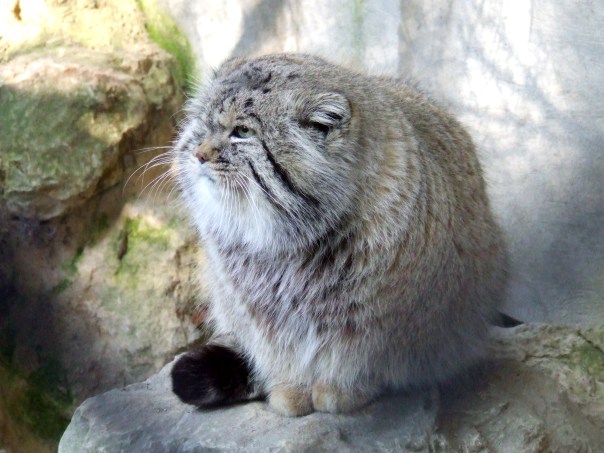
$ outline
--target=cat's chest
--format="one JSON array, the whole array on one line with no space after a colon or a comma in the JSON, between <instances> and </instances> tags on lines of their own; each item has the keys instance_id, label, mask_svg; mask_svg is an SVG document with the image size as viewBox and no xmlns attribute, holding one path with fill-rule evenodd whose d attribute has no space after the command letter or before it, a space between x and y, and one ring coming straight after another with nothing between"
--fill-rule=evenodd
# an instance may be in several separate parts
<instances>
[{"instance_id":1,"label":"cat's chest","mask_svg":"<svg viewBox=\"0 0 604 453\"><path fill-rule=\"evenodd\" d=\"M232 253L224 253L219 256L221 267L224 271L224 277L231 288L245 304L255 307L266 307L271 306L277 309L296 309L300 303L306 300L310 294L316 293L321 284L303 264L298 258L290 258L289 260L272 258L267 256L256 256L248 254L236 252Z\"/></svg>"},{"instance_id":2,"label":"cat's chest","mask_svg":"<svg viewBox=\"0 0 604 453\"><path fill-rule=\"evenodd\" d=\"M326 322L332 323L345 320L358 311L360 306L354 290L354 284L350 279L344 262L340 263L337 259L320 267L312 257L297 257L279 258L246 254L238 250L220 251L215 256L217 270L221 269L219 285L224 296L230 297L244 306L247 313L259 322L280 325L288 324L292 321L319 324Z\"/></svg>"}]
</instances>

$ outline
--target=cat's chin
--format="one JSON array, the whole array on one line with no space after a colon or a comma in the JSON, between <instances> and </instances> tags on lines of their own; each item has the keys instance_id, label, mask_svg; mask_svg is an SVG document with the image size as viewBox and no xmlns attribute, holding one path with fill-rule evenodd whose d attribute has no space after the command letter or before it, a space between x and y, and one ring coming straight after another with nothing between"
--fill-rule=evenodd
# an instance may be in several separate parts
<instances>
[{"instance_id":1,"label":"cat's chin","mask_svg":"<svg viewBox=\"0 0 604 453\"><path fill-rule=\"evenodd\" d=\"M299 230L293 225L269 212L252 212L240 203L238 206L233 205L228 209L215 200L210 201L206 200L201 202L194 200L189 204L189 211L193 213L193 222L203 239L207 241L232 246L243 246L249 252L261 252L275 254L289 254L308 247L320 236L320 232L306 231L307 235L301 235Z\"/></svg>"},{"instance_id":2,"label":"cat's chin","mask_svg":"<svg viewBox=\"0 0 604 453\"><path fill-rule=\"evenodd\" d=\"M261 221L231 214L228 218L224 215L211 215L208 210L201 210L194 217L194 222L202 238L207 242L232 247L243 247L248 252L271 252L275 253L290 249L295 242L293 238L276 229L270 221Z\"/></svg>"}]
</instances>

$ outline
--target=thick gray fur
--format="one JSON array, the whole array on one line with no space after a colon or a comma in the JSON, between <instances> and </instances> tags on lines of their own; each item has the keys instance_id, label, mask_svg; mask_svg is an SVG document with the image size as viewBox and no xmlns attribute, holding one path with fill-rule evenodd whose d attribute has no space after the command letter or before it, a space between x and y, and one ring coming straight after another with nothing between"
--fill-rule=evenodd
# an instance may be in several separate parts
<instances>
[{"instance_id":1,"label":"thick gray fur","mask_svg":"<svg viewBox=\"0 0 604 453\"><path fill-rule=\"evenodd\" d=\"M362 406L386 388L436 384L452 377L482 357L488 342L489 324L502 297L505 279L506 255L502 235L491 214L482 173L471 138L454 118L416 91L396 79L366 76L308 55L271 55L259 58L229 60L187 105L187 116L173 152L175 170L188 209L203 240L209 264L201 276L213 295L209 311L217 333L230 336L252 363L256 380L276 411L297 416L314 410L341 412Z\"/></svg>"}]
</instances>

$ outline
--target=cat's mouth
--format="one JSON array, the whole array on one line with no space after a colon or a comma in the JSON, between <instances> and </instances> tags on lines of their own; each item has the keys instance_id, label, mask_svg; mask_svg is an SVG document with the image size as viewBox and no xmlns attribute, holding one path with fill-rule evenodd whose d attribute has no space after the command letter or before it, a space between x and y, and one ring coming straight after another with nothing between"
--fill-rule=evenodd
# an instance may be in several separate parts
<instances>
[{"instance_id":1,"label":"cat's mouth","mask_svg":"<svg viewBox=\"0 0 604 453\"><path fill-rule=\"evenodd\" d=\"M205 163L200 166L197 170L197 175L199 179L206 180L216 188L221 188L224 190L233 191L235 192L242 187L242 183L237 178L233 172L223 168L217 168L212 165Z\"/></svg>"}]
</instances>

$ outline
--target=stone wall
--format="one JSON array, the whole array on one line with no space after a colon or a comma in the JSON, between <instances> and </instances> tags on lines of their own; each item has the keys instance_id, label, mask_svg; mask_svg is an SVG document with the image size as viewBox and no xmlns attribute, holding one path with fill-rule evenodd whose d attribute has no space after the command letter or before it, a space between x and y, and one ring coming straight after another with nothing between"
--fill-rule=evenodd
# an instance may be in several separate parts
<instances>
[{"instance_id":1,"label":"stone wall","mask_svg":"<svg viewBox=\"0 0 604 453\"><path fill-rule=\"evenodd\" d=\"M18 0L0 3L0 451L53 451L76 406L90 395L147 378L203 333L194 310L200 300L192 276L198 261L194 234L176 208L170 181L163 178L162 154L170 144L194 60L183 37L170 19L161 15L152 2L116 1L75 2Z\"/></svg>"}]
</instances>

